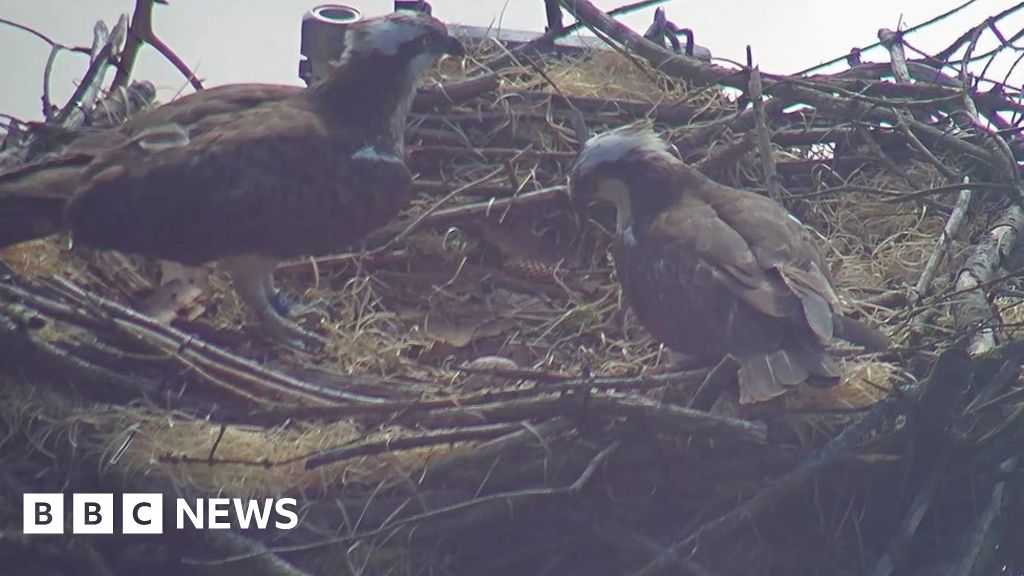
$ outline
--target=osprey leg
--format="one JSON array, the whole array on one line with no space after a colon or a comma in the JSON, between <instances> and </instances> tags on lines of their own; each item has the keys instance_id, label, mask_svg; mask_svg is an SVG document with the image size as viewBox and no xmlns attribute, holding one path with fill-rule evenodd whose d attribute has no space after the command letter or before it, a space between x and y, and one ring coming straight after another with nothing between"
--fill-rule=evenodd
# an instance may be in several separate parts
<instances>
[{"instance_id":1,"label":"osprey leg","mask_svg":"<svg viewBox=\"0 0 1024 576\"><path fill-rule=\"evenodd\" d=\"M288 316L292 306L292 304L284 293L279 289L275 285L273 277L273 267L269 267L263 273L261 279L261 283L266 299L278 314L283 317Z\"/></svg>"},{"instance_id":2,"label":"osprey leg","mask_svg":"<svg viewBox=\"0 0 1024 576\"><path fill-rule=\"evenodd\" d=\"M236 291L248 307L252 309L266 334L274 340L293 348L304 350L321 346L324 340L319 336L302 328L296 324L284 318L278 309L277 292L273 284L272 274L278 263L274 260L259 256L242 256L222 260L219 265L230 274Z\"/></svg>"}]
</instances>

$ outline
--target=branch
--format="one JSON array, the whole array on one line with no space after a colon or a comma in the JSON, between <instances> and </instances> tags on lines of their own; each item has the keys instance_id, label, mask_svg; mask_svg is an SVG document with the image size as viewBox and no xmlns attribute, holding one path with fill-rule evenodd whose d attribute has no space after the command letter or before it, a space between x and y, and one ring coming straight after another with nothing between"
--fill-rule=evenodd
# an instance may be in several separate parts
<instances>
[{"instance_id":1,"label":"branch","mask_svg":"<svg viewBox=\"0 0 1024 576\"><path fill-rule=\"evenodd\" d=\"M35 36L48 44L53 48L56 48L89 55L91 51L87 48L81 47L71 47L58 42L41 32L33 28L4 18L0 18L0 24L6 25L29 33Z\"/></svg>"},{"instance_id":2,"label":"branch","mask_svg":"<svg viewBox=\"0 0 1024 576\"><path fill-rule=\"evenodd\" d=\"M180 57L161 40L157 37L153 29L152 20L153 7L157 3L166 4L166 0L136 0L135 7L131 20L131 25L119 67L111 88L119 88L127 86L136 59L141 46L145 43L150 44L182 74L198 92L204 88L202 83Z\"/></svg>"},{"instance_id":3,"label":"branch","mask_svg":"<svg viewBox=\"0 0 1024 576\"><path fill-rule=\"evenodd\" d=\"M578 31L583 25L580 21L569 26L547 29L545 33L523 44L494 57L484 62L481 67L494 71L510 66L515 61L515 57L522 53L528 54L532 51L543 52L551 49L558 39L569 36ZM610 10L609 15L623 15L649 7L665 3L670 0L642 0Z\"/></svg>"},{"instance_id":4,"label":"branch","mask_svg":"<svg viewBox=\"0 0 1024 576\"><path fill-rule=\"evenodd\" d=\"M895 413L899 404L893 399L888 399L879 403L858 422L849 426L842 432L805 461L800 467L777 480L768 488L738 506L728 513L703 525L696 531L674 544L641 569L633 573L632 576L653 576L661 573L670 566L675 556L688 557L688 551L697 545L698 538L711 538L723 535L751 522L786 496L817 475L826 467L837 461L845 454L863 437Z\"/></svg>"},{"instance_id":5,"label":"branch","mask_svg":"<svg viewBox=\"0 0 1024 576\"><path fill-rule=\"evenodd\" d=\"M760 162L764 175L765 185L769 197L778 202L782 203L782 188L771 144L772 135L767 119L767 115L762 90L761 73L759 67L755 67L750 70L750 74L748 94L755 112L755 133Z\"/></svg>"},{"instance_id":6,"label":"branch","mask_svg":"<svg viewBox=\"0 0 1024 576\"><path fill-rule=\"evenodd\" d=\"M583 24L600 35L606 36L647 60L657 69L667 74L702 84L722 83L741 90L745 88L740 72L719 66L703 63L695 58L683 55L677 55L648 40L625 25L614 19L587 0L561 0L563 7L576 17Z\"/></svg>"},{"instance_id":7,"label":"branch","mask_svg":"<svg viewBox=\"0 0 1024 576\"><path fill-rule=\"evenodd\" d=\"M126 33L127 21L123 16L118 22L112 33L108 34L105 24L98 22L94 27L94 40L91 55L90 65L78 86L65 106L54 115L48 110L44 111L47 118L45 126L58 126L65 129L75 129L83 124L88 110L93 106L100 92L106 69L117 54ZM0 153L0 169L19 165L27 159L39 137L37 132L30 135L18 146ZM44 82L44 100L49 101L48 77Z\"/></svg>"},{"instance_id":8,"label":"branch","mask_svg":"<svg viewBox=\"0 0 1024 576\"><path fill-rule=\"evenodd\" d=\"M55 286L66 303L58 302L8 282L0 282L0 293L7 299L21 302L37 314L36 324L45 324L47 319L54 318L82 326L98 337L105 332L122 335L134 343L142 345L157 357L185 369L186 373L199 375L207 382L239 398L258 403L274 403L285 397L293 401L324 405L340 401L351 401L357 403L382 403L382 399L311 384L226 352L176 328L161 324L155 320L107 299L86 291L59 277L54 279Z\"/></svg>"},{"instance_id":9,"label":"branch","mask_svg":"<svg viewBox=\"0 0 1024 576\"><path fill-rule=\"evenodd\" d=\"M979 572L978 560L983 557L983 552L987 541L992 537L994 524L1003 511L1006 485L1006 481L998 481L992 489L988 504L984 510L982 516L978 519L974 530L969 541L969 545L952 576L970 576ZM1000 471L1006 473L1012 472L1017 466L1019 457L1013 457L1000 465ZM987 548L991 549L996 546L990 544Z\"/></svg>"},{"instance_id":10,"label":"branch","mask_svg":"<svg viewBox=\"0 0 1024 576\"><path fill-rule=\"evenodd\" d=\"M365 440L326 450L305 460L305 469L309 470L352 458L375 455L388 452L459 442L486 440L506 435L523 427L519 424L495 424L491 425L471 426L448 430L435 430L416 433L408 433L380 440Z\"/></svg>"},{"instance_id":11,"label":"branch","mask_svg":"<svg viewBox=\"0 0 1024 576\"><path fill-rule=\"evenodd\" d=\"M909 84L912 82L908 67L900 33L886 28L883 28L878 31L878 37L881 44L889 51L891 60L892 71L898 83Z\"/></svg>"},{"instance_id":12,"label":"branch","mask_svg":"<svg viewBox=\"0 0 1024 576\"><path fill-rule=\"evenodd\" d=\"M973 247L954 282L954 290L960 295L953 303L954 324L958 333L969 333L967 351L973 356L989 351L996 346L995 334L991 324L995 319L984 288L989 283L997 277L997 273L1017 247L1024 232L1024 210L1015 203L1006 208L989 229Z\"/></svg>"},{"instance_id":13,"label":"branch","mask_svg":"<svg viewBox=\"0 0 1024 576\"><path fill-rule=\"evenodd\" d=\"M972 197L972 189L965 188L960 191L953 209L935 246L914 289L918 303L928 294L931 285L941 263L944 259L953 240L958 236L961 228L966 221ZM964 183L969 184L969 177L964 176Z\"/></svg>"},{"instance_id":14,"label":"branch","mask_svg":"<svg viewBox=\"0 0 1024 576\"><path fill-rule=\"evenodd\" d=\"M85 121L85 111L91 109L100 92L106 69L117 55L124 40L127 29L127 19L122 16L115 27L92 60L90 66L81 82L67 103L53 118L54 123L66 128L77 128ZM97 26L95 34L100 35L100 22Z\"/></svg>"}]
</instances>

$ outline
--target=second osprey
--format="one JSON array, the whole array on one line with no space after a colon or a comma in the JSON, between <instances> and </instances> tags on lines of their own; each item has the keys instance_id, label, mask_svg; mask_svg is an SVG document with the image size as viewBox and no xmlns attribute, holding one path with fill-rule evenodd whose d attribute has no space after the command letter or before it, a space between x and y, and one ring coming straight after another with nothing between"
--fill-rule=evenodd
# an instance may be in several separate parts
<instances>
[{"instance_id":1,"label":"second osprey","mask_svg":"<svg viewBox=\"0 0 1024 576\"><path fill-rule=\"evenodd\" d=\"M787 388L809 380L826 385L839 382L840 366L826 349L834 335L875 349L887 347L889 341L879 332L842 316L826 263L810 232L779 204L763 196L718 184L680 161L670 150L670 146L649 128L629 126L602 134L588 141L574 168L570 182L573 201L582 206L594 199L614 204L617 210L615 265L625 295L641 322L655 337L681 353L713 362L729 355L739 363L740 402L747 403L768 400L785 392Z\"/></svg>"}]
</instances>

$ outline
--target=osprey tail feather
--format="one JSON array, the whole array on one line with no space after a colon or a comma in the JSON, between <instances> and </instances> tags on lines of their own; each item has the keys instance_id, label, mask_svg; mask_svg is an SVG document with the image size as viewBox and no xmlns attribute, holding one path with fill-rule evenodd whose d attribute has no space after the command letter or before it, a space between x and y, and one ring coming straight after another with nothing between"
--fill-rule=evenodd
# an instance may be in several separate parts
<instances>
[{"instance_id":1,"label":"osprey tail feather","mask_svg":"<svg viewBox=\"0 0 1024 576\"><path fill-rule=\"evenodd\" d=\"M77 187L82 166L52 163L42 163L0 174L0 248L54 234L64 229L63 209Z\"/></svg>"},{"instance_id":2,"label":"osprey tail feather","mask_svg":"<svg viewBox=\"0 0 1024 576\"><path fill-rule=\"evenodd\" d=\"M826 350L797 344L766 355L737 359L740 365L738 375L741 404L763 402L781 395L789 388L805 382L816 387L828 387L840 383L841 369L838 363Z\"/></svg>"}]
</instances>

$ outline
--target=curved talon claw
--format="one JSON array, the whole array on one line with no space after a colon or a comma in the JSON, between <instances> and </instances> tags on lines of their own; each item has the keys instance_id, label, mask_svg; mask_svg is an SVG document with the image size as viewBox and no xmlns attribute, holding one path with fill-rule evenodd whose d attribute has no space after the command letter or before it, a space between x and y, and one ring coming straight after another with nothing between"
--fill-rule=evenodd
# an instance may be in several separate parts
<instances>
[{"instance_id":1,"label":"curved talon claw","mask_svg":"<svg viewBox=\"0 0 1024 576\"><path fill-rule=\"evenodd\" d=\"M300 308L308 308L304 306L293 306L285 294L274 286L272 273L276 264L274 260L259 256L249 255L224 260L220 263L231 275L237 292L242 299L255 313L264 333L270 339L293 349L308 352L313 352L323 349L326 343L324 338L303 328L285 317L289 312L294 313Z\"/></svg>"},{"instance_id":2,"label":"curved talon claw","mask_svg":"<svg viewBox=\"0 0 1024 576\"><path fill-rule=\"evenodd\" d=\"M277 289L268 299L275 312L281 316L286 318L290 314L293 304L282 289Z\"/></svg>"},{"instance_id":3,"label":"curved talon claw","mask_svg":"<svg viewBox=\"0 0 1024 576\"><path fill-rule=\"evenodd\" d=\"M311 312L316 312L326 317L325 309L327 304L325 300L320 298L305 304L300 304L292 300L285 294L283 290L277 289L268 299L270 304L277 313L283 317L290 317L302 316Z\"/></svg>"}]
</instances>

